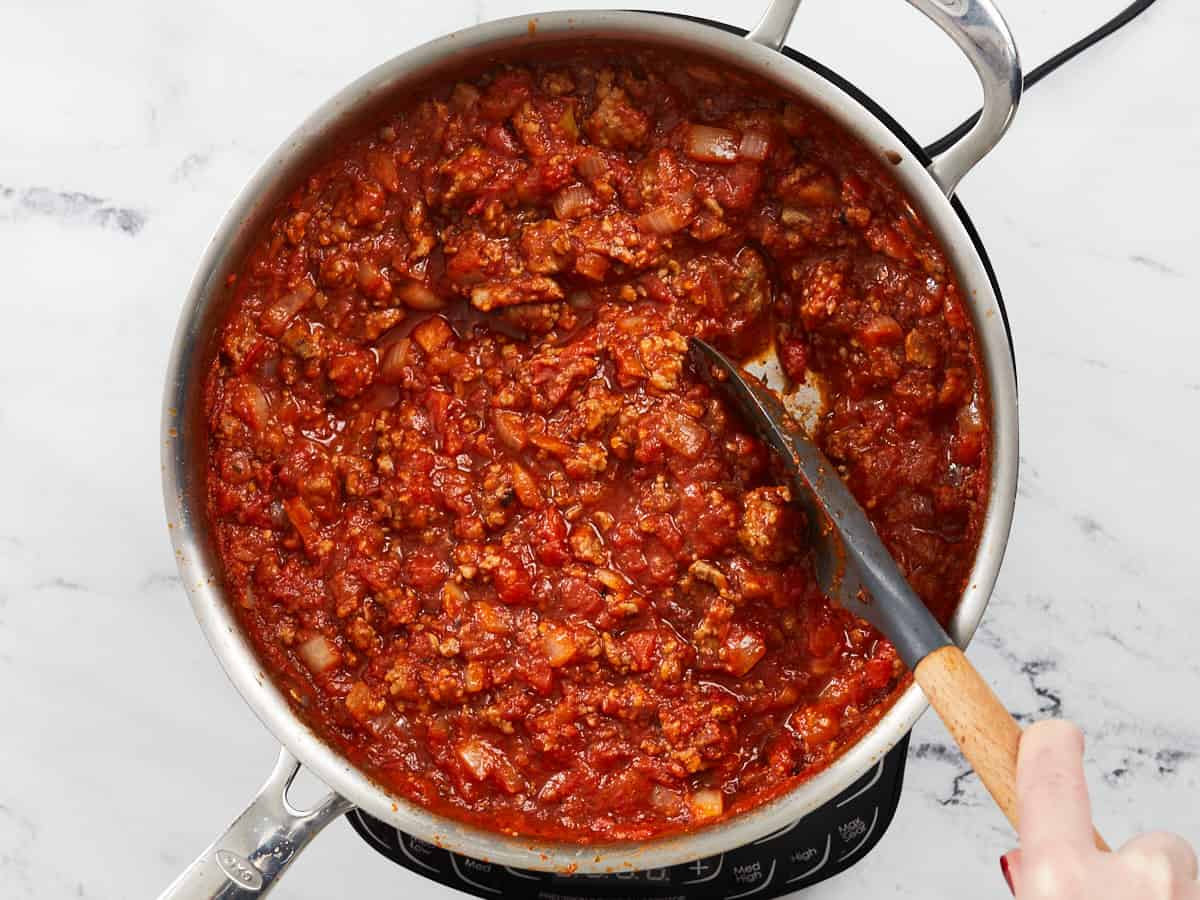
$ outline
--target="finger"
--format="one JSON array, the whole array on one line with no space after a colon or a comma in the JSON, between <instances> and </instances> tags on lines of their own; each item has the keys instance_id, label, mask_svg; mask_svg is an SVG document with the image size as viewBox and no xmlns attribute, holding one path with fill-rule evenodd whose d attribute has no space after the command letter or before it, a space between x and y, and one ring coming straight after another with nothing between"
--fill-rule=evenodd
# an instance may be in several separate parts
<instances>
[{"instance_id":1,"label":"finger","mask_svg":"<svg viewBox=\"0 0 1200 900\"><path fill-rule=\"evenodd\" d=\"M1178 835L1166 832L1152 832L1135 837L1120 849L1119 856L1154 881L1170 885L1185 885L1196 881L1198 873L1197 854L1187 841Z\"/></svg>"},{"instance_id":2,"label":"finger","mask_svg":"<svg viewBox=\"0 0 1200 900\"><path fill-rule=\"evenodd\" d=\"M1079 845L1092 843L1091 810L1082 762L1083 736L1076 725L1062 721L1052 720L1035 723L1024 732L1020 741L1017 772L1017 799L1020 843L1026 848L1049 842Z\"/></svg>"}]
</instances>

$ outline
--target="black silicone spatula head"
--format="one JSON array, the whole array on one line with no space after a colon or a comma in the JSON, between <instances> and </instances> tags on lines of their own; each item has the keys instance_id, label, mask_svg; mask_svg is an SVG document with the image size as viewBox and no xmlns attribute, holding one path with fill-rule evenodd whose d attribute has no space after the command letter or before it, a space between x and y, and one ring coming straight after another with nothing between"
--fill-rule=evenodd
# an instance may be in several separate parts
<instances>
[{"instance_id":1,"label":"black silicone spatula head","mask_svg":"<svg viewBox=\"0 0 1200 900\"><path fill-rule=\"evenodd\" d=\"M706 342L692 337L688 352L699 376L735 406L749 426L773 449L794 481L796 498L807 514L820 587L848 609L870 622L892 641L904 662L912 669L927 654L950 643L950 639L906 581L901 570L881 542L869 519L826 456L796 427L775 395L745 374L742 369Z\"/></svg>"}]
</instances>

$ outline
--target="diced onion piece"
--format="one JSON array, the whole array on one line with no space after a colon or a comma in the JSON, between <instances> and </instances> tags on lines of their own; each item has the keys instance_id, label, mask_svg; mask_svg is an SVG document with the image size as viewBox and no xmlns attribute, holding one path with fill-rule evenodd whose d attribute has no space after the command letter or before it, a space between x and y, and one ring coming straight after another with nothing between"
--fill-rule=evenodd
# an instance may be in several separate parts
<instances>
[{"instance_id":1,"label":"diced onion piece","mask_svg":"<svg viewBox=\"0 0 1200 900\"><path fill-rule=\"evenodd\" d=\"M573 141L577 141L579 137L579 130L574 115L573 107L567 106L560 118L558 124L559 129Z\"/></svg>"},{"instance_id":2,"label":"diced onion piece","mask_svg":"<svg viewBox=\"0 0 1200 900\"><path fill-rule=\"evenodd\" d=\"M985 427L982 412L974 399L970 403L962 407L957 415L959 434L977 434L983 431Z\"/></svg>"},{"instance_id":3,"label":"diced onion piece","mask_svg":"<svg viewBox=\"0 0 1200 900\"><path fill-rule=\"evenodd\" d=\"M492 415L493 426L496 435L503 444L510 449L518 451L524 449L528 441L528 435L520 414L512 411L504 410L495 410Z\"/></svg>"},{"instance_id":4,"label":"diced onion piece","mask_svg":"<svg viewBox=\"0 0 1200 900\"><path fill-rule=\"evenodd\" d=\"M304 281L261 313L259 324L260 330L272 337L277 338L282 335L291 319L305 306L315 293L315 288L311 283Z\"/></svg>"},{"instance_id":5,"label":"diced onion piece","mask_svg":"<svg viewBox=\"0 0 1200 900\"><path fill-rule=\"evenodd\" d=\"M643 231L658 235L670 235L682 229L687 223L687 216L678 208L671 206L656 207L641 215L637 220L638 227Z\"/></svg>"},{"instance_id":6,"label":"diced onion piece","mask_svg":"<svg viewBox=\"0 0 1200 900\"><path fill-rule=\"evenodd\" d=\"M736 133L726 129L696 124L689 124L687 130L684 145L685 154L698 161L716 163L733 163L738 159L740 140Z\"/></svg>"},{"instance_id":7,"label":"diced onion piece","mask_svg":"<svg viewBox=\"0 0 1200 900\"><path fill-rule=\"evenodd\" d=\"M585 214L591 209L593 202L593 196L587 187L581 184L572 184L560 190L555 196L552 203L555 215L559 220L574 218Z\"/></svg>"},{"instance_id":8,"label":"diced onion piece","mask_svg":"<svg viewBox=\"0 0 1200 900\"><path fill-rule=\"evenodd\" d=\"M403 380L405 368L412 362L412 340L405 336L389 344L384 352L380 365L380 379L386 382L396 383Z\"/></svg>"},{"instance_id":9,"label":"diced onion piece","mask_svg":"<svg viewBox=\"0 0 1200 900\"><path fill-rule=\"evenodd\" d=\"M662 415L662 424L658 431L661 440L674 452L690 460L698 459L708 440L708 432L702 425L684 414L669 410Z\"/></svg>"},{"instance_id":10,"label":"diced onion piece","mask_svg":"<svg viewBox=\"0 0 1200 900\"><path fill-rule=\"evenodd\" d=\"M650 806L664 816L677 816L683 807L683 800L679 792L672 790L661 785L655 785L651 790L649 797Z\"/></svg>"},{"instance_id":11,"label":"diced onion piece","mask_svg":"<svg viewBox=\"0 0 1200 900\"><path fill-rule=\"evenodd\" d=\"M555 624L548 624L542 640L542 646L550 666L556 668L566 665L575 655L577 646L571 634L567 629Z\"/></svg>"},{"instance_id":12,"label":"diced onion piece","mask_svg":"<svg viewBox=\"0 0 1200 900\"><path fill-rule=\"evenodd\" d=\"M326 637L322 635L318 635L304 642L299 646L298 651L301 658L311 671L318 674L327 670L338 663L338 656L335 649Z\"/></svg>"},{"instance_id":13,"label":"diced onion piece","mask_svg":"<svg viewBox=\"0 0 1200 900\"><path fill-rule=\"evenodd\" d=\"M724 809L723 794L719 790L712 788L702 788L692 793L688 800L688 804L694 820L705 821L722 816Z\"/></svg>"},{"instance_id":14,"label":"diced onion piece","mask_svg":"<svg viewBox=\"0 0 1200 900\"><path fill-rule=\"evenodd\" d=\"M257 599L256 594L252 585L248 583L243 586L241 602L242 607L246 609L255 609L257 606Z\"/></svg>"},{"instance_id":15,"label":"diced onion piece","mask_svg":"<svg viewBox=\"0 0 1200 900\"><path fill-rule=\"evenodd\" d=\"M536 432L529 435L530 441L537 447L559 458L565 458L571 454L571 445L564 441L550 434Z\"/></svg>"},{"instance_id":16,"label":"diced onion piece","mask_svg":"<svg viewBox=\"0 0 1200 900\"><path fill-rule=\"evenodd\" d=\"M575 263L575 271L582 276L598 282L604 281L609 267L609 259L604 255L590 251L585 251L577 256ZM587 308L574 302L573 303L578 308Z\"/></svg>"},{"instance_id":17,"label":"diced onion piece","mask_svg":"<svg viewBox=\"0 0 1200 900\"><path fill-rule=\"evenodd\" d=\"M289 520L305 545L305 549L311 554L316 554L320 545L321 537L317 521L315 516L301 497L294 497L284 500L284 507Z\"/></svg>"},{"instance_id":18,"label":"diced onion piece","mask_svg":"<svg viewBox=\"0 0 1200 900\"><path fill-rule=\"evenodd\" d=\"M494 750L484 741L477 739L469 739L457 747L457 754L472 777L479 781L483 781L493 769L493 762Z\"/></svg>"},{"instance_id":19,"label":"diced onion piece","mask_svg":"<svg viewBox=\"0 0 1200 900\"><path fill-rule=\"evenodd\" d=\"M606 173L609 167L607 162L601 154L593 151L582 156L578 159L577 166L580 174L589 179L595 179L600 177Z\"/></svg>"},{"instance_id":20,"label":"diced onion piece","mask_svg":"<svg viewBox=\"0 0 1200 900\"><path fill-rule=\"evenodd\" d=\"M508 634L511 630L511 615L505 608L485 601L479 601L472 607L482 629L490 634L499 635Z\"/></svg>"},{"instance_id":21,"label":"diced onion piece","mask_svg":"<svg viewBox=\"0 0 1200 900\"><path fill-rule=\"evenodd\" d=\"M412 338L428 353L433 353L448 344L453 337L453 331L447 320L441 315L430 317L416 326L412 333Z\"/></svg>"},{"instance_id":22,"label":"diced onion piece","mask_svg":"<svg viewBox=\"0 0 1200 900\"><path fill-rule=\"evenodd\" d=\"M542 504L542 496L536 481L525 467L515 461L510 461L509 465L513 489L520 503L525 507L533 509L540 508Z\"/></svg>"},{"instance_id":23,"label":"diced onion piece","mask_svg":"<svg viewBox=\"0 0 1200 900\"><path fill-rule=\"evenodd\" d=\"M240 394L237 398L234 410L247 425L256 432L261 432L268 424L270 413L269 404L266 396L259 384L249 381L242 381Z\"/></svg>"},{"instance_id":24,"label":"diced onion piece","mask_svg":"<svg viewBox=\"0 0 1200 900\"><path fill-rule=\"evenodd\" d=\"M754 161L760 161L765 160L769 152L770 138L766 132L751 129L745 132L742 136L738 152L741 158Z\"/></svg>"},{"instance_id":25,"label":"diced onion piece","mask_svg":"<svg viewBox=\"0 0 1200 900\"><path fill-rule=\"evenodd\" d=\"M759 661L765 655L766 647L760 636L753 632L738 629L735 633L731 634L727 640L722 656L725 668L732 674L739 678L745 676Z\"/></svg>"},{"instance_id":26,"label":"diced onion piece","mask_svg":"<svg viewBox=\"0 0 1200 900\"><path fill-rule=\"evenodd\" d=\"M500 749L483 739L471 737L456 748L456 752L470 776L480 782L490 777L501 789L512 795L525 787L519 774Z\"/></svg>"},{"instance_id":27,"label":"diced onion piece","mask_svg":"<svg viewBox=\"0 0 1200 900\"><path fill-rule=\"evenodd\" d=\"M430 288L420 282L410 280L397 288L396 293L405 304L412 308L420 310L435 310L440 309L446 305L444 300Z\"/></svg>"}]
</instances>

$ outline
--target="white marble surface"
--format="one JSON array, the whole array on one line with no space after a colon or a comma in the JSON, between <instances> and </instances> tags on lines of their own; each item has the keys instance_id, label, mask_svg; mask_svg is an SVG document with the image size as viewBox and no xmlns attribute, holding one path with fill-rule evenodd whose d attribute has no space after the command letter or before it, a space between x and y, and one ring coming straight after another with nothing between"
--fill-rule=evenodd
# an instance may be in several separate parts
<instances>
[{"instance_id":1,"label":"white marble surface","mask_svg":"<svg viewBox=\"0 0 1200 900\"><path fill-rule=\"evenodd\" d=\"M415 0L355 0L326 4L114 0L104 4L4 4L0 16L0 429L0 895L7 898L152 897L226 823L272 765L274 743L229 686L195 626L173 568L159 496L158 413L162 377L176 316L195 264L225 208L256 166L306 112L345 82L393 53L473 21L532 10L519 0L476 0L427 6ZM1200 837L1200 664L1195 651L1200 615L1194 578L1200 390L1197 188L1200 183L1200 122L1191 85L1200 84L1200 12L1191 4L1166 1L1129 29L1031 92L1011 133L961 190L992 255L1011 311L1020 368L1023 465L1018 515L999 587L971 655L1017 713L1076 717L1087 729L1098 824L1114 840L1154 825ZM919 724L899 817L879 847L851 872L809 893L823 899L1006 897L996 864L1011 836L935 720ZM792 33L792 42L862 84L920 136L932 137L967 113L977 94L969 71L946 40L899 0L855 4L808 0ZM300 900L360 896L451 897L451 893L391 867L338 823L321 836L281 885L278 896ZM1027 60L1037 62L1116 9L1120 0L1010 0L1005 5ZM749 26L759 5L703 0L689 11Z\"/></svg>"}]
</instances>

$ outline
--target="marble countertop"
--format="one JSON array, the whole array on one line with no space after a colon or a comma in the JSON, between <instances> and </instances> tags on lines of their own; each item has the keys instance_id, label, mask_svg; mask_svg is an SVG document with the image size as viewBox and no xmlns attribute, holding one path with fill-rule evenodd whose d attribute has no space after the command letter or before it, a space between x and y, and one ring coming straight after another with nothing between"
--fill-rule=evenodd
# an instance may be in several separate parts
<instances>
[{"instance_id":1,"label":"marble countertop","mask_svg":"<svg viewBox=\"0 0 1200 900\"><path fill-rule=\"evenodd\" d=\"M317 7L280 2L115 0L105 4L24 4L1 11L0 228L0 723L0 894L10 899L153 897L240 810L272 765L276 745L227 682L197 629L177 578L159 499L158 404L168 347L191 274L222 213L255 168L309 110L365 69L428 38L484 19L530 11L520 0L466 0L441 6L409 0L353 0ZM1194 574L1200 395L1200 261L1195 201L1200 180L1200 117L1186 85L1200 83L1200 10L1169 1L1029 93L1012 132L960 189L989 250L1008 301L1021 379L1022 471L1016 522L1000 582L971 656L1016 713L1076 718L1086 728L1097 823L1112 840L1157 826L1200 838L1200 666L1195 649L1200 617ZM915 730L904 796L895 822L877 849L848 873L808 893L823 900L1007 896L996 867L1012 836L936 720L928 715ZM790 42L861 84L919 136L933 138L970 111L978 93L969 69L939 32L899 0L862 4L809 0L799 14ZM338 822L296 863L277 895L297 900L386 894L445 899L456 895L391 866ZM1040 61L1116 10L1121 0L1004 3L1028 63ZM749 26L759 6L699 0L688 11Z\"/></svg>"}]
</instances>

